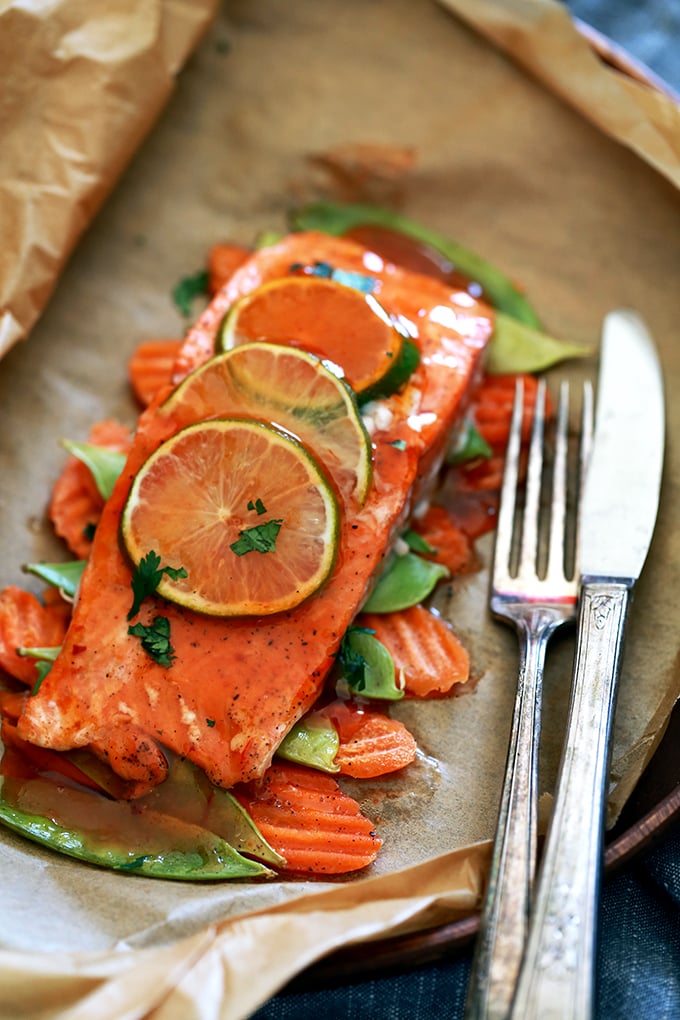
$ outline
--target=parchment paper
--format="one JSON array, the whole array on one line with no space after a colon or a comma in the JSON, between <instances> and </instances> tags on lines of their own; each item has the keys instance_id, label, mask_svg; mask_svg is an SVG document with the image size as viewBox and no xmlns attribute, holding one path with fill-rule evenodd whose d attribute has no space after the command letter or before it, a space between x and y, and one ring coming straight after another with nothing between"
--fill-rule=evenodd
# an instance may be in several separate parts
<instances>
[{"instance_id":1,"label":"parchment paper","mask_svg":"<svg viewBox=\"0 0 680 1020\"><path fill-rule=\"evenodd\" d=\"M175 76L205 30L216 8L215 0L118 0L108 3L67 0L33 5L11 2L0 4L0 66L2 75L0 105L0 237L0 357L17 340L27 335L43 308L70 253L171 94Z\"/></svg>"},{"instance_id":2,"label":"parchment paper","mask_svg":"<svg viewBox=\"0 0 680 1020\"><path fill-rule=\"evenodd\" d=\"M550 331L596 347L602 315L613 306L632 305L646 318L661 350L668 393L668 451L661 513L650 558L638 588L626 651L614 744L610 817L615 817L656 746L678 692L678 622L666 611L668 594L677 590L680 408L672 401L680 371L676 339L680 248L678 196L668 173L660 174L639 129L635 153L628 148L632 88L595 61L566 18L550 1L455 5L471 19L478 9L505 21L504 44L539 74L546 17L557 46L549 69L578 67L579 100L609 89L607 132L567 104L436 3L399 0L369 5L353 0L320 5L308 0L284 7L272 0L227 4L181 76L174 97L71 259L41 322L0 364L0 456L3 583L27 584L20 563L65 555L44 526L43 507L63 459L57 437L85 438L91 421L107 415L134 420L125 377L125 360L142 337L180 335L186 325L169 300L173 283L202 265L208 245L223 238L251 242L258 231L283 227L288 206L328 190L328 177L308 157L341 145L365 143L407 147L417 154L400 194L404 212L479 250L523 284ZM201 886L112 875L42 850L0 831L3 888L0 969L0 1017L194 1018L244 1017L294 974L338 944L468 913L479 897L502 777L516 671L516 644L512 633L487 620L485 570L445 590L440 604L471 651L476 690L452 701L398 706L397 711L417 734L422 754L408 775L352 789L379 823L385 847L370 874L336 882ZM572 642L567 637L554 642L547 669L542 786L551 789L567 702ZM596 370L595 357L557 374L577 379ZM664 122L669 152L678 127L670 101ZM653 123L640 104L635 113L641 123ZM479 548L485 565L491 549L488 539Z\"/></svg>"}]
</instances>

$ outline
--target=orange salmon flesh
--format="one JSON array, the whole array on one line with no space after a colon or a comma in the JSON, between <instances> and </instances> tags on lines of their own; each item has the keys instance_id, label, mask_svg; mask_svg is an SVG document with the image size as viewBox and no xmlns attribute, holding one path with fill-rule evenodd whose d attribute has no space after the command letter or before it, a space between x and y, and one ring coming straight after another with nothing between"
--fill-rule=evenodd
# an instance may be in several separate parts
<instances>
[{"instance_id":1,"label":"orange salmon flesh","mask_svg":"<svg viewBox=\"0 0 680 1020\"><path fill-rule=\"evenodd\" d=\"M302 232L253 254L233 274L186 336L175 365L175 383L213 354L216 334L225 311L237 298L270 279L289 273L292 264L312 265L318 261L374 277L377 301L405 324L420 349L421 363L401 392L380 402L380 412L372 418L373 481L365 504L343 507L337 562L325 586L296 609L265 617L218 618L200 615L155 596L146 599L137 618L147 625L158 613L169 619L175 658L170 668L157 664L128 632L132 570L119 538L120 516L133 478L150 453L179 426L157 400L142 414L123 473L102 513L70 625L60 653L36 695L27 699L18 721L17 735L33 744L60 751L87 746L127 781L136 796L167 777L166 748L195 762L216 784L225 787L262 777L284 735L317 700L344 634L365 600L393 540L406 523L415 503L432 485L453 426L467 404L471 388L480 371L480 358L492 331L492 313L485 305L437 280L393 266L355 242Z\"/></svg>"}]
</instances>

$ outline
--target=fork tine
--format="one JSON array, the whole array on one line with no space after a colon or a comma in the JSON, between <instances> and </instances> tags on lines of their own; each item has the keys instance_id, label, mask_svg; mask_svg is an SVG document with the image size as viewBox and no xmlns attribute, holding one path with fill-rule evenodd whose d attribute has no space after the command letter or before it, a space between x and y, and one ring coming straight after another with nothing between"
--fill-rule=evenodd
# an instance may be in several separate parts
<instances>
[{"instance_id":1,"label":"fork tine","mask_svg":"<svg viewBox=\"0 0 680 1020\"><path fill-rule=\"evenodd\" d=\"M514 402L509 436L506 452L497 523L494 557L494 576L498 578L509 573L511 560L513 528L517 498L520 452L521 448L524 396L523 380L519 377L516 382Z\"/></svg>"},{"instance_id":2,"label":"fork tine","mask_svg":"<svg viewBox=\"0 0 680 1020\"><path fill-rule=\"evenodd\" d=\"M591 453L594 430L593 391L592 383L588 380L584 382L582 400L581 430L579 450L578 506L577 505L574 562L578 564L582 516L581 511L583 499L583 491L587 467Z\"/></svg>"},{"instance_id":3,"label":"fork tine","mask_svg":"<svg viewBox=\"0 0 680 1020\"><path fill-rule=\"evenodd\" d=\"M565 569L564 547L567 489L567 445L569 386L568 382L562 381L560 391L555 434L555 450L554 454L550 519L550 531L548 557L548 576L558 577Z\"/></svg>"},{"instance_id":4,"label":"fork tine","mask_svg":"<svg viewBox=\"0 0 680 1020\"><path fill-rule=\"evenodd\" d=\"M543 470L543 460L546 390L545 380L541 378L536 393L526 481L524 517L523 521L519 570L520 575L530 576L535 572L537 555L541 486Z\"/></svg>"}]
</instances>

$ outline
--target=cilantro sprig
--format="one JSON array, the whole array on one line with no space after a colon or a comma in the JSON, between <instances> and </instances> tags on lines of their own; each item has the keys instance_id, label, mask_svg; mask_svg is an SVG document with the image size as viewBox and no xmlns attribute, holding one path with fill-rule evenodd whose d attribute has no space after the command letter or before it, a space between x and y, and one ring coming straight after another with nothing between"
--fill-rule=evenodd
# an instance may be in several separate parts
<instances>
[{"instance_id":1,"label":"cilantro sprig","mask_svg":"<svg viewBox=\"0 0 680 1020\"><path fill-rule=\"evenodd\" d=\"M198 297L207 294L209 278L207 271L201 270L193 274L186 276L179 280L173 289L172 294L173 300L180 313L187 318L191 316L192 312L193 301Z\"/></svg>"},{"instance_id":2,"label":"cilantro sprig","mask_svg":"<svg viewBox=\"0 0 680 1020\"><path fill-rule=\"evenodd\" d=\"M352 624L348 629L341 642L337 655L339 677L337 683L338 693L348 693L368 699L396 701L404 697L403 676L397 674L393 658L386 646L376 637L373 629Z\"/></svg>"},{"instance_id":3,"label":"cilantro sprig","mask_svg":"<svg viewBox=\"0 0 680 1020\"><path fill-rule=\"evenodd\" d=\"M366 686L366 673L368 666L365 656L351 644L351 635L359 633L374 635L375 631L369 628L351 625L345 633L342 639L336 656L338 664L348 685L357 692L363 691Z\"/></svg>"},{"instance_id":4,"label":"cilantro sprig","mask_svg":"<svg viewBox=\"0 0 680 1020\"><path fill-rule=\"evenodd\" d=\"M230 549L239 557L251 552L267 553L274 552L278 535L284 519L271 519L240 531L237 540L230 544ZM248 500L247 510L253 512L260 516L268 511L261 498Z\"/></svg>"},{"instance_id":5,"label":"cilantro sprig","mask_svg":"<svg viewBox=\"0 0 680 1020\"><path fill-rule=\"evenodd\" d=\"M230 549L238 556L242 556L250 552L268 553L274 551L278 534L283 523L283 519L271 519L263 523L240 531L238 539L230 545Z\"/></svg>"},{"instance_id":6,"label":"cilantro sprig","mask_svg":"<svg viewBox=\"0 0 680 1020\"><path fill-rule=\"evenodd\" d=\"M130 620L138 613L142 603L145 599L155 593L164 574L175 580L188 576L184 567L176 568L168 566L161 567L161 559L155 551L151 550L146 556L142 558L133 572L132 579L133 602L126 619Z\"/></svg>"},{"instance_id":7,"label":"cilantro sprig","mask_svg":"<svg viewBox=\"0 0 680 1020\"><path fill-rule=\"evenodd\" d=\"M156 615L150 625L145 625L140 622L129 627L128 634L140 638L142 647L158 664L167 668L171 666L176 656L170 640L170 622L167 617Z\"/></svg>"},{"instance_id":8,"label":"cilantro sprig","mask_svg":"<svg viewBox=\"0 0 680 1020\"><path fill-rule=\"evenodd\" d=\"M161 565L161 559L155 551L151 550L134 569L131 583L133 594L133 603L127 615L128 621L137 615L144 600L155 593L163 576L166 575L175 580L188 575L184 567L176 568ZM128 627L128 634L139 638L143 649L161 666L170 667L176 656L170 640L170 622L167 617L156 615L149 626L140 622Z\"/></svg>"}]
</instances>

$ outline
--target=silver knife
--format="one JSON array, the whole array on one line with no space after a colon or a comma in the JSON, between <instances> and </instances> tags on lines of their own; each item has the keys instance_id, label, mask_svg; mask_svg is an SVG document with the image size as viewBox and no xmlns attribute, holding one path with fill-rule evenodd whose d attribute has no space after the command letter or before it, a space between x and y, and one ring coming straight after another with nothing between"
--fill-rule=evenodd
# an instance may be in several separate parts
<instances>
[{"instance_id":1,"label":"silver knife","mask_svg":"<svg viewBox=\"0 0 680 1020\"><path fill-rule=\"evenodd\" d=\"M654 530L660 493L664 446L665 418L662 374L654 344L642 321L633 311L619 310L607 314L603 328L594 441L583 492L579 565L581 577L580 604L569 714L551 821L541 863L527 944L510 1016L519 1020L586 1020L593 1012L596 924L602 858L608 751L622 652L623 635L634 586L642 570Z\"/></svg>"}]
</instances>

